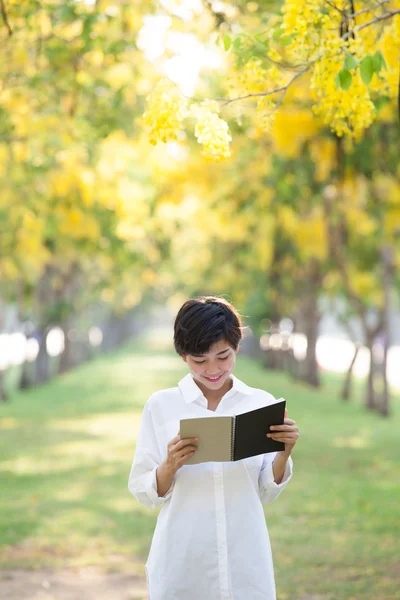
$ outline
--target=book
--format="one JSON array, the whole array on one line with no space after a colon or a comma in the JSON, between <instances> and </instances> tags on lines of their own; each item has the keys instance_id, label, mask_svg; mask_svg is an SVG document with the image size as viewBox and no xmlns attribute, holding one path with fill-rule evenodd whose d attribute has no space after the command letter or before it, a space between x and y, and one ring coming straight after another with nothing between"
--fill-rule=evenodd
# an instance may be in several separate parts
<instances>
[{"instance_id":1,"label":"book","mask_svg":"<svg viewBox=\"0 0 400 600\"><path fill-rule=\"evenodd\" d=\"M199 438L197 452L184 464L196 464L211 461L216 462L235 461L265 453L280 451L285 449L285 444L267 437L272 425L279 425L284 423L285 400L279 399L276 403L254 410L233 416L223 416L203 417L180 420L180 435L182 439L194 437Z\"/></svg>"}]
</instances>

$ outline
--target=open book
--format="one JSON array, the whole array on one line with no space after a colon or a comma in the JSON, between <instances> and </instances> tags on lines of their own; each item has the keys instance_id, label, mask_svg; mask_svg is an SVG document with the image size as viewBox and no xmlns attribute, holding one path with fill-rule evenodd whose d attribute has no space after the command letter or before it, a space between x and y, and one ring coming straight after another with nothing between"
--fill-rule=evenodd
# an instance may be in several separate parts
<instances>
[{"instance_id":1,"label":"open book","mask_svg":"<svg viewBox=\"0 0 400 600\"><path fill-rule=\"evenodd\" d=\"M180 420L180 435L182 439L194 437L200 438L197 443L198 449L194 455L184 464L196 464L209 461L217 462L228 461L234 461L261 454L284 450L285 444L266 437L266 434L270 432L270 426L283 424L286 401L280 398L276 403L235 416L224 416L204 417Z\"/></svg>"}]
</instances>

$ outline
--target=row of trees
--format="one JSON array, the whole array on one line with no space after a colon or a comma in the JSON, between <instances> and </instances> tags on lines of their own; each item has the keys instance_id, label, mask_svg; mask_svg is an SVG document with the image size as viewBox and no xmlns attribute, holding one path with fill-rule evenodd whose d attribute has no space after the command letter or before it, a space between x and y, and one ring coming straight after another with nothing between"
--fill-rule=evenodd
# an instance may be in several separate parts
<instances>
[{"instance_id":1,"label":"row of trees","mask_svg":"<svg viewBox=\"0 0 400 600\"><path fill-rule=\"evenodd\" d=\"M222 161L232 152L233 157L228 164L212 168L211 180L222 179L232 184L201 193L216 216L213 234L229 276L221 278L220 260L212 275L212 289L233 289L244 303L250 289L261 306L260 316L267 316L277 323L284 315L293 314L307 336L308 346L304 378L313 385L320 385L316 363L316 345L319 319L318 298L322 295L345 297L348 308L345 321L356 315L362 327L363 341L370 351L371 361L366 396L367 407L388 414L389 394L386 376L387 354L390 343L389 315L394 306L393 293L398 285L398 267L400 263L400 178L398 158L398 125L397 120L399 73L400 12L393 2L293 2L286 0L281 11L271 11L271 3L242 3L232 12L222 9L219 15L219 40L228 53L225 76L217 87L219 105L205 101L200 105L208 111L207 136L199 136L197 122L194 132L206 156L215 155ZM157 116L165 110L157 102L159 91L157 87L149 98L146 120L152 126L151 139L173 139L183 127L189 136L191 125L186 116L197 110L198 100L182 98L177 114L176 88L171 91L176 103L169 108L176 118L164 119L169 129L158 125ZM229 123L233 140L229 150L229 135L224 123ZM226 110L233 106L237 108L233 115Z\"/></svg>"},{"instance_id":2,"label":"row of trees","mask_svg":"<svg viewBox=\"0 0 400 600\"><path fill-rule=\"evenodd\" d=\"M152 81L150 72L144 76L146 65L135 43L142 21L141 12L130 2L121 3L117 8L106 2L94 4L73 1L39 3L32 0L22 3L2 2L0 85L0 293L4 304L17 303L20 323L32 327L26 334L34 335L41 345L34 365L25 363L21 378L22 387L44 381L51 375L45 341L51 328L58 326L64 331L65 347L59 366L60 371L66 370L91 354L87 331L94 323L102 325L104 350L123 339L131 309L145 299L154 280L159 253L155 224L148 217L156 197L157 184L151 180L151 169L146 165L147 145L135 128L135 120L140 111L136 83L143 76L144 93ZM79 329L81 352L76 341L72 344L69 332Z\"/></svg>"},{"instance_id":3,"label":"row of trees","mask_svg":"<svg viewBox=\"0 0 400 600\"><path fill-rule=\"evenodd\" d=\"M358 315L372 360L365 404L386 414L390 410L385 376L383 393L377 394L376 375L386 372L373 348L378 337L384 342L384 361L389 347L388 315L398 281L400 218L400 187L397 155L396 94L398 79L399 12L391 2L285 2L250 2L220 5L194 3L192 14L183 13L179 2L137 3L128 2L29 1L23 4L3 3L0 117L0 270L2 299L18 303L22 320L34 321L42 340L50 327L58 324L66 333L93 304L108 304L111 314L120 314L150 299L177 301L196 293L228 293L245 314L252 316L254 330L265 316L276 322L289 314L308 337L308 348L303 377L314 386L320 384L314 355L319 322L318 299L321 295L347 298L347 317ZM201 98L222 98L221 102L189 102L176 86L157 80L178 47L194 37L203 47L219 55L225 66L221 71L203 72L196 87ZM168 23L162 38L166 51L151 62L145 59L146 48L137 48L142 32L160 19Z\"/></svg>"}]
</instances>

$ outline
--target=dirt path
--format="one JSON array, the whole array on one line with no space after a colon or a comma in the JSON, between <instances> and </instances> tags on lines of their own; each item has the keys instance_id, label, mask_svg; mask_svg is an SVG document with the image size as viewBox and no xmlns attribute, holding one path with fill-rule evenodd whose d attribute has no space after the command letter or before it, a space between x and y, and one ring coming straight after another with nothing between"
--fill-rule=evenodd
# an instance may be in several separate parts
<instances>
[{"instance_id":1,"label":"dirt path","mask_svg":"<svg viewBox=\"0 0 400 600\"><path fill-rule=\"evenodd\" d=\"M104 574L95 569L86 568L78 571L57 571L41 570L37 571L19 570L9 570L0 572L0 600L148 600L145 580L141 578L123 574Z\"/></svg>"}]
</instances>

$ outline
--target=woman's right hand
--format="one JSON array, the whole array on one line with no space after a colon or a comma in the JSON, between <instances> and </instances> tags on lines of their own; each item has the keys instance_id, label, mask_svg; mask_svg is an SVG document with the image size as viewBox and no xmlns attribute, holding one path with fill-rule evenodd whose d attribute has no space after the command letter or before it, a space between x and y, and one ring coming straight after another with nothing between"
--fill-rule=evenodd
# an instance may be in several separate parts
<instances>
[{"instance_id":1,"label":"woman's right hand","mask_svg":"<svg viewBox=\"0 0 400 600\"><path fill-rule=\"evenodd\" d=\"M198 440L198 438L193 438L181 439L179 432L168 444L168 451L167 456L164 462L167 469L175 474L195 453L198 449L195 444Z\"/></svg>"},{"instance_id":2,"label":"woman's right hand","mask_svg":"<svg viewBox=\"0 0 400 600\"><path fill-rule=\"evenodd\" d=\"M171 486L175 475L179 468L184 465L189 458L195 454L197 448L194 444L199 438L195 438L181 439L179 434L168 443L168 452L166 458L156 470L157 487L158 497L166 496L165 495Z\"/></svg>"}]
</instances>

